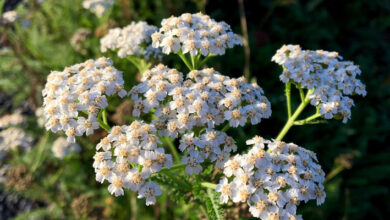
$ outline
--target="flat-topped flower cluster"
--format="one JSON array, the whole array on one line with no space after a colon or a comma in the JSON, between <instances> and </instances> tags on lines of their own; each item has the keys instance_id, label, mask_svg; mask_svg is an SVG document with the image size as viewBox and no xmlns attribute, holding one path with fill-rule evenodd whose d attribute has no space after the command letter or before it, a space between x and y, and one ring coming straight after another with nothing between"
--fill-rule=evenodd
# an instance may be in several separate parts
<instances>
[{"instance_id":1,"label":"flat-topped flower cluster","mask_svg":"<svg viewBox=\"0 0 390 220\"><path fill-rule=\"evenodd\" d=\"M127 96L127 92L123 88L124 83L121 72L115 69L112 65L112 61L103 57L96 60L91 60L65 68L64 71L54 71L49 74L44 90L42 92L44 99L43 105L44 109L44 115L47 121L45 125L46 129L55 133L62 130L66 133L68 142L75 143L75 136L80 136L84 134L89 135L95 130L99 128L97 117L100 110L108 107L107 96L111 96L117 94L121 97Z\"/></svg>"},{"instance_id":2,"label":"flat-topped flower cluster","mask_svg":"<svg viewBox=\"0 0 390 220\"><path fill-rule=\"evenodd\" d=\"M236 45L242 45L242 41L240 37L233 33L229 25L224 22L218 22L208 16L201 13L192 14L186 13L178 17L171 16L171 18L163 19L161 23L162 26L157 33L152 34L153 46L162 48L162 52L166 54L175 53L180 51L184 54L188 53L192 56L198 55L199 53L204 56L211 54L224 55L226 49L234 47Z\"/></svg>"},{"instance_id":3,"label":"flat-topped flower cluster","mask_svg":"<svg viewBox=\"0 0 390 220\"><path fill-rule=\"evenodd\" d=\"M250 206L249 210L253 216L263 219L302 219L302 217L296 215L296 210L301 201L308 202L309 200L316 199L318 205L323 203L325 198L325 191L322 183L325 179L325 175L320 166L314 152L310 151L291 143L287 143L280 141L274 141L264 140L262 137L257 136L247 141L247 145L254 145L247 154L237 155L225 163L224 172L225 176L217 186L216 191L221 193L220 201L226 203L231 199L234 203L245 202Z\"/></svg>"},{"instance_id":4,"label":"flat-topped flower cluster","mask_svg":"<svg viewBox=\"0 0 390 220\"><path fill-rule=\"evenodd\" d=\"M12 127L23 124L26 120L24 116L21 113L17 112L12 114L7 114L1 117L0 120L0 129L4 129L10 127Z\"/></svg>"},{"instance_id":5,"label":"flat-topped flower cluster","mask_svg":"<svg viewBox=\"0 0 390 220\"><path fill-rule=\"evenodd\" d=\"M6 129L1 131L0 132L0 161L6 154L6 153L12 150L20 149L25 151L29 151L32 146L34 139L29 135L25 133L23 129L16 127L10 127Z\"/></svg>"},{"instance_id":6,"label":"flat-topped flower cluster","mask_svg":"<svg viewBox=\"0 0 390 220\"><path fill-rule=\"evenodd\" d=\"M195 127L202 127L212 129L228 120L231 127L243 126L249 122L253 125L260 123L261 119L270 117L271 113L271 106L269 101L263 94L263 90L256 84L250 84L242 77L237 79L228 77L220 74L212 68L200 70L194 70L189 72L186 80L183 79L183 74L175 69L171 69L161 64L144 73L141 83L133 87L129 93L134 103L133 117L138 117L143 113L149 113L153 110L158 119L151 122L156 125L159 135L175 138Z\"/></svg>"},{"instance_id":7,"label":"flat-topped flower cluster","mask_svg":"<svg viewBox=\"0 0 390 220\"><path fill-rule=\"evenodd\" d=\"M84 0L82 4L84 8L89 10L94 13L97 17L102 17L110 8L116 2L113 0Z\"/></svg>"},{"instance_id":8,"label":"flat-topped flower cluster","mask_svg":"<svg viewBox=\"0 0 390 220\"><path fill-rule=\"evenodd\" d=\"M80 152L81 150L80 146L76 143L69 143L66 138L62 137L58 137L53 143L52 150L52 152L54 156L61 159L71 154Z\"/></svg>"},{"instance_id":9,"label":"flat-topped flower cluster","mask_svg":"<svg viewBox=\"0 0 390 220\"><path fill-rule=\"evenodd\" d=\"M90 60L67 68L61 72L55 71L50 74L44 90L44 112L47 122L45 126L53 132L65 131L69 142L75 142L75 136L89 135L101 125L109 132L97 145L93 165L98 183L109 182L108 191L116 196L124 195L124 188L137 192L139 198L146 198L146 205L156 204L156 197L162 193L159 185L150 180L159 171L168 172L173 163L171 154L166 154L161 141L180 139L178 149L184 154L179 159L174 145L171 150L176 159L186 165L185 172L190 175L201 173L205 162L224 172L224 176L216 188L220 195L220 201L226 203L231 199L234 203L244 202L248 204L250 213L255 217L263 219L302 219L296 213L297 207L302 201L317 200L318 205L324 202L325 194L323 184L325 177L315 153L293 144L275 140L269 141L257 136L247 142L252 148L245 154L231 156L237 150L236 141L225 133L225 128L259 124L262 120L271 116L271 105L260 86L255 83L248 83L244 77L233 78L223 75L211 68L197 69L212 55L223 55L226 49L242 43L241 38L233 33L229 25L224 22L217 22L206 15L185 13L178 17L173 16L162 21L160 30L144 22L133 23L123 28L111 29L101 41L101 51L118 50L118 57L139 57L144 62L141 81L128 92L123 89L122 73L114 68L111 61L105 58ZM365 86L355 77L361 73L359 68L351 62L345 61L335 52L301 50L299 46L288 45L280 48L272 60L284 67L280 78L283 83L294 84L302 91L307 88L308 96L302 100L303 108L310 102L317 107L316 117L333 118L348 120L353 101L349 96L356 94L366 96ZM107 97L117 94L121 97L130 96L133 102L132 116L136 118L130 125L109 127L107 123L100 120L99 113L108 106ZM161 57L160 49L164 54L177 53L191 71L185 75L176 69L159 64L145 71L152 64L145 60ZM281 136L285 135L303 109L291 118L291 105L287 129ZM184 53L191 56L191 66ZM208 56L200 62L201 55Z\"/></svg>"},{"instance_id":10,"label":"flat-topped flower cluster","mask_svg":"<svg viewBox=\"0 0 390 220\"><path fill-rule=\"evenodd\" d=\"M101 51L105 52L108 50L118 50L117 55L122 58L127 56L132 55L138 56L148 60L152 58L161 59L161 50L157 48L152 47L151 36L155 32L159 29L156 26L150 25L143 21L138 22L133 22L129 25L122 28L118 28L110 29L107 35L103 37L100 41L101 45Z\"/></svg>"},{"instance_id":11,"label":"flat-topped flower cluster","mask_svg":"<svg viewBox=\"0 0 390 220\"><path fill-rule=\"evenodd\" d=\"M359 67L350 61L342 61L342 57L336 52L329 52L321 50L312 51L310 50L302 50L299 45L285 45L278 50L271 60L283 66L283 72L280 76L280 80L285 83L292 82L303 88L314 90L310 97L312 106L318 106L321 114L325 119L342 119L344 123L351 117L351 108L354 104L353 100L348 96L355 94L365 96L367 92L363 83L356 77L362 73Z\"/></svg>"},{"instance_id":12,"label":"flat-topped flower cluster","mask_svg":"<svg viewBox=\"0 0 390 220\"><path fill-rule=\"evenodd\" d=\"M157 147L161 142L156 134L156 130L154 126L140 121L134 121L128 126L116 126L112 128L107 136L100 141L96 148L99 151L95 154L93 167L95 168L96 176L96 180L102 183L106 180L110 183L108 190L116 196L125 194L123 190L125 188L139 193L138 198L146 198L146 205L154 204L156 200L155 197L161 194L159 186L152 181L147 180L151 174L158 172L163 168L170 168L172 165L172 156L165 153L163 148Z\"/></svg>"},{"instance_id":13,"label":"flat-topped flower cluster","mask_svg":"<svg viewBox=\"0 0 390 220\"><path fill-rule=\"evenodd\" d=\"M188 133L183 135L180 141L179 149L183 152L187 152L189 156L183 156L181 160L181 164L186 164L185 172L190 175L194 173L195 174L199 174L202 170L201 164L206 160L213 162L216 168L223 169L225 162L229 160L231 154L237 150L237 147L233 138L229 136L224 132L219 131L215 130L211 130L207 129L205 133L201 134L200 137L196 137L193 132Z\"/></svg>"}]
</instances>

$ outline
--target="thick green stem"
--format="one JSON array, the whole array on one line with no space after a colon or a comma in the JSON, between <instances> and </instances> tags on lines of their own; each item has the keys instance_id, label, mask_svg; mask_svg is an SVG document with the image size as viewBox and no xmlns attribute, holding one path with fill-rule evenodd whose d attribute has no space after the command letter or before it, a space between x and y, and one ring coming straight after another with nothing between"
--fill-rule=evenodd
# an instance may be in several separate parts
<instances>
[{"instance_id":1,"label":"thick green stem","mask_svg":"<svg viewBox=\"0 0 390 220\"><path fill-rule=\"evenodd\" d=\"M285 93L286 97L287 107L288 118L291 118L291 113L292 115L291 110L291 83L289 82L285 84Z\"/></svg>"},{"instance_id":2,"label":"thick green stem","mask_svg":"<svg viewBox=\"0 0 390 220\"><path fill-rule=\"evenodd\" d=\"M212 183L206 182L201 182L201 186L205 188L215 189L213 190L215 190L217 186L217 185Z\"/></svg>"},{"instance_id":3,"label":"thick green stem","mask_svg":"<svg viewBox=\"0 0 390 220\"><path fill-rule=\"evenodd\" d=\"M309 90L306 95L303 102L302 101L294 113L288 120L276 138L276 140L282 140L289 130L294 124L295 121L305 108L310 102L309 96L313 91L314 90Z\"/></svg>"}]
</instances>

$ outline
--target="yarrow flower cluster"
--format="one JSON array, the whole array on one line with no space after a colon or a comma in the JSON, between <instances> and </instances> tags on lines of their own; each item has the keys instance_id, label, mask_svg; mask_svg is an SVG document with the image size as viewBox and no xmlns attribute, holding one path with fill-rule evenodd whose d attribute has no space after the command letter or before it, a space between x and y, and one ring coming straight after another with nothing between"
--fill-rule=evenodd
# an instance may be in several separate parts
<instances>
[{"instance_id":1,"label":"yarrow flower cluster","mask_svg":"<svg viewBox=\"0 0 390 220\"><path fill-rule=\"evenodd\" d=\"M216 191L221 193L220 200L222 202L227 203L230 198L234 203L245 202L250 206L249 210L253 216L262 219L302 219L302 217L296 215L296 210L301 201L308 202L309 200L316 199L318 205L323 203L325 198L325 193L323 185L325 178L324 172L319 164L314 152L310 151L291 143L285 143L281 141L272 141L264 140L262 137L256 136L252 139L247 141L247 145L254 145L247 154L241 155L237 155L225 163L224 171L225 177L221 179L217 186Z\"/></svg>"},{"instance_id":2,"label":"yarrow flower cluster","mask_svg":"<svg viewBox=\"0 0 390 220\"><path fill-rule=\"evenodd\" d=\"M75 65L65 68L63 72L58 71L54 71L49 74L44 90L42 92L44 99L43 108L44 106L44 112L47 122L45 126L47 130L50 130L55 133L62 130L66 133L68 142L75 143L75 136L80 136L84 134L89 135L95 130L99 128L97 117L100 110L108 107L107 96L111 96L117 94L121 97L125 97L127 93L123 88L124 81L121 72L115 69L112 65L112 61L103 57L96 60L89 60L83 63Z\"/></svg>"},{"instance_id":3,"label":"yarrow flower cluster","mask_svg":"<svg viewBox=\"0 0 390 220\"><path fill-rule=\"evenodd\" d=\"M208 16L201 13L193 14L186 13L178 17L171 16L170 18L164 19L161 23L162 27L157 32L152 35L153 45L155 47L161 47L164 54L166 54L179 52L180 51L184 54L188 53L192 56L195 56L200 53L201 55L206 56L210 54L224 55L226 49L234 47L236 45L242 45L242 41L240 37L233 33L229 25L224 22L217 22Z\"/></svg>"},{"instance_id":4,"label":"yarrow flower cluster","mask_svg":"<svg viewBox=\"0 0 390 220\"><path fill-rule=\"evenodd\" d=\"M8 151L19 148L25 151L29 151L33 143L33 138L25 133L22 129L15 127L10 127L0 132L0 159L2 159Z\"/></svg>"},{"instance_id":5,"label":"yarrow flower cluster","mask_svg":"<svg viewBox=\"0 0 390 220\"><path fill-rule=\"evenodd\" d=\"M77 143L70 143L63 137L58 137L54 142L52 147L52 151L55 157L61 159L68 155L73 154L71 153L76 153L80 152L81 148Z\"/></svg>"},{"instance_id":6,"label":"yarrow flower cluster","mask_svg":"<svg viewBox=\"0 0 390 220\"><path fill-rule=\"evenodd\" d=\"M104 15L109 9L115 3L114 0L84 0L82 4L84 8L89 10L95 14L96 14L97 17L100 17Z\"/></svg>"},{"instance_id":7,"label":"yarrow flower cluster","mask_svg":"<svg viewBox=\"0 0 390 220\"><path fill-rule=\"evenodd\" d=\"M234 139L226 134L226 133L214 130L206 130L206 132L199 137L195 137L193 132L189 133L183 135L180 141L179 149L183 152L185 151L189 153L189 156L182 157L181 163L187 165L185 171L187 173L191 175L192 173L199 174L202 170L201 163L208 159L211 162L215 162L215 167L220 169L224 169L224 163L229 160L231 152L235 152L237 149Z\"/></svg>"},{"instance_id":8,"label":"yarrow flower cluster","mask_svg":"<svg viewBox=\"0 0 390 220\"><path fill-rule=\"evenodd\" d=\"M318 107L322 116L326 119L342 119L344 123L351 117L351 108L354 104L353 100L348 96L357 94L365 97L366 93L365 85L355 76L362 74L360 68L351 61L342 61L342 57L336 52L329 52L321 50L312 51L310 50L302 50L299 45L285 45L279 49L271 60L283 66L283 72L280 76L280 80L285 83L292 82L303 88L314 90L309 97L312 105Z\"/></svg>"},{"instance_id":9,"label":"yarrow flower cluster","mask_svg":"<svg viewBox=\"0 0 390 220\"><path fill-rule=\"evenodd\" d=\"M18 19L18 13L15 11L7 11L3 13L2 14L0 18L0 24L10 24L14 22Z\"/></svg>"},{"instance_id":10,"label":"yarrow flower cluster","mask_svg":"<svg viewBox=\"0 0 390 220\"><path fill-rule=\"evenodd\" d=\"M270 104L268 100L263 94L263 90L256 84L250 84L242 77L237 79L228 77L220 74L212 68L200 70L194 70L189 73L186 80L183 79L183 74L175 69L171 69L161 64L143 73L142 82L133 88L129 93L134 103L133 117L138 117L143 113L148 113L153 110L158 119L153 121L160 136L168 136L172 138L177 138L179 134L183 134L195 127L202 127L212 129L228 120L231 127L243 126L249 121L252 125L260 123L261 119L270 117L271 113Z\"/></svg>"},{"instance_id":11,"label":"yarrow flower cluster","mask_svg":"<svg viewBox=\"0 0 390 220\"><path fill-rule=\"evenodd\" d=\"M18 113L12 113L14 114L9 114L5 115L0 118L0 129L4 129L10 127L16 126L21 124L25 122L25 118L22 114Z\"/></svg>"},{"instance_id":12,"label":"yarrow flower cluster","mask_svg":"<svg viewBox=\"0 0 390 220\"><path fill-rule=\"evenodd\" d=\"M138 192L138 198L146 198L146 205L156 204L155 196L161 195L161 190L159 186L152 181L148 180L151 174L158 172L163 168L170 168L172 165L172 156L165 153L163 148L158 148L159 140L154 126L139 121L135 121L128 126L116 126L111 129L107 137L103 138L96 147L98 151L95 155L93 164L96 174L96 180L102 183L106 180L111 184L108 187L109 192L117 197L124 194L123 188Z\"/></svg>"},{"instance_id":13,"label":"yarrow flower cluster","mask_svg":"<svg viewBox=\"0 0 390 220\"><path fill-rule=\"evenodd\" d=\"M154 58L161 59L161 50L156 48L152 47L151 41L151 37L152 33L156 32L158 28L152 25L148 25L144 20L139 22L133 22L129 25L123 28L118 28L110 29L107 35L103 37L100 41L101 45L101 51L105 52L108 50L118 50L118 56L122 58L130 55L134 55L148 59Z\"/></svg>"}]
</instances>

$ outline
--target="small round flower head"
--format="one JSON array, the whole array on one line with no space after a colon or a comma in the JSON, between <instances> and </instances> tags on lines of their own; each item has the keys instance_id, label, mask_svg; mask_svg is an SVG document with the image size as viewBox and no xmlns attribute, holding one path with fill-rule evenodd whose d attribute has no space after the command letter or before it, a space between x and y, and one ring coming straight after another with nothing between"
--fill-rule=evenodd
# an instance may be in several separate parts
<instances>
[{"instance_id":1,"label":"small round flower head","mask_svg":"<svg viewBox=\"0 0 390 220\"><path fill-rule=\"evenodd\" d=\"M190 175L193 173L197 174L202 171L201 163L206 160L215 163L215 168L223 169L225 163L230 157L231 152L235 152L237 149L234 139L223 132L208 129L198 137L194 137L194 133L188 133L183 135L180 141L180 145L179 147L181 151L189 153L189 157L183 157L181 162L188 165L185 170Z\"/></svg>"},{"instance_id":2,"label":"small round flower head","mask_svg":"<svg viewBox=\"0 0 390 220\"><path fill-rule=\"evenodd\" d=\"M310 50L302 50L299 45L285 45L278 50L271 60L283 66L283 72L280 76L280 80L285 83L290 82L294 83L302 87L313 91L309 96L312 105L317 107L323 118L328 119L341 119L345 123L350 119L351 113L351 108L354 104L353 100L348 96L355 95L365 96L367 92L363 83L356 77L362 73L359 67L350 61L343 61L341 56L336 52L329 52L321 50L312 51Z\"/></svg>"},{"instance_id":3,"label":"small round flower head","mask_svg":"<svg viewBox=\"0 0 390 220\"><path fill-rule=\"evenodd\" d=\"M79 28L73 35L70 41L71 46L75 49L74 50L84 55L86 55L88 51L87 52L87 48L84 42L86 41L91 34L91 30L86 28Z\"/></svg>"},{"instance_id":4,"label":"small round flower head","mask_svg":"<svg viewBox=\"0 0 390 220\"><path fill-rule=\"evenodd\" d=\"M22 129L15 127L10 127L0 132L0 159L2 159L8 151L19 148L25 151L29 151L33 143L33 138L25 133Z\"/></svg>"},{"instance_id":5,"label":"small round flower head","mask_svg":"<svg viewBox=\"0 0 390 220\"><path fill-rule=\"evenodd\" d=\"M112 66L112 61L103 57L96 60L89 60L80 64L65 68L63 72L54 71L49 74L44 90L42 92L44 99L43 107L46 120L45 128L55 133L59 131L64 131L67 136L69 142L75 143L75 136L80 136L84 134L88 135L92 134L94 130L98 129L99 125L97 121L97 116L100 110L107 107L107 96L117 94L121 97L125 97L127 93L123 88L124 83L121 72L117 70Z\"/></svg>"},{"instance_id":6,"label":"small round flower head","mask_svg":"<svg viewBox=\"0 0 390 220\"><path fill-rule=\"evenodd\" d=\"M245 155L237 155L225 163L224 173L225 175L217 186L216 191L221 193L220 202L228 203L229 198L234 202L247 202L251 214L255 217L262 219L302 219L302 217L296 215L296 210L301 201L307 202L314 199L317 201L317 205L323 204L325 197L325 193L323 183L325 179L325 175L320 166L314 152L310 151L291 143L286 143L279 141L269 141L257 136L246 142L253 146Z\"/></svg>"},{"instance_id":7,"label":"small round flower head","mask_svg":"<svg viewBox=\"0 0 390 220\"><path fill-rule=\"evenodd\" d=\"M0 118L0 129L5 129L5 128L17 126L25 122L25 117L21 114L17 112L16 113L10 114L5 115Z\"/></svg>"},{"instance_id":8,"label":"small round flower head","mask_svg":"<svg viewBox=\"0 0 390 220\"><path fill-rule=\"evenodd\" d=\"M52 147L52 151L55 157L61 159L68 155L73 154L71 153L76 153L80 152L81 148L80 147L77 143L70 143L63 137L58 137L54 142Z\"/></svg>"},{"instance_id":9,"label":"small round flower head","mask_svg":"<svg viewBox=\"0 0 390 220\"><path fill-rule=\"evenodd\" d=\"M256 124L260 123L261 119L270 117L271 113L271 107L269 101L263 94L263 90L256 84L248 84L243 77L236 79L221 75L212 68L200 70L191 71L188 75L186 80L183 79L183 74L175 69L171 69L161 64L143 73L142 82L136 86L132 88L129 94L134 102L133 116L138 117L144 113L149 113L151 109L154 109L158 120L153 121L160 136L169 136L173 138L177 138L179 134L185 133L195 127L202 127L212 129L228 120L231 127L243 126L247 123Z\"/></svg>"},{"instance_id":10,"label":"small round flower head","mask_svg":"<svg viewBox=\"0 0 390 220\"><path fill-rule=\"evenodd\" d=\"M2 13L2 14L0 18L0 24L10 24L14 22L18 19L18 13L15 11L9 11Z\"/></svg>"},{"instance_id":11,"label":"small round flower head","mask_svg":"<svg viewBox=\"0 0 390 220\"><path fill-rule=\"evenodd\" d=\"M0 18L0 24L10 24L15 22L18 18L18 13L15 11L9 11L2 13L2 14Z\"/></svg>"},{"instance_id":12,"label":"small round flower head","mask_svg":"<svg viewBox=\"0 0 390 220\"><path fill-rule=\"evenodd\" d=\"M109 9L115 3L114 0L84 0L82 4L84 8L89 10L94 13L97 17L102 17L102 15L106 13Z\"/></svg>"},{"instance_id":13,"label":"small round flower head","mask_svg":"<svg viewBox=\"0 0 390 220\"><path fill-rule=\"evenodd\" d=\"M154 126L140 121L134 121L131 125L116 126L111 129L106 137L101 140L96 147L97 151L94 157L94 162L93 167L95 168L96 178L98 182L103 183L106 179L110 184L108 190L116 196L123 195L123 189L129 189L135 192L139 191L139 198L146 198L146 205L155 204L155 197L161 194L159 187L152 182L146 182L151 174L158 172L163 168L170 168L172 165L172 156L165 153L163 148L159 148L158 145L160 142L156 134L156 130ZM153 187L154 191L150 191Z\"/></svg>"},{"instance_id":14,"label":"small round flower head","mask_svg":"<svg viewBox=\"0 0 390 220\"><path fill-rule=\"evenodd\" d=\"M162 27L157 32L152 35L153 46L162 48L163 53L168 54L180 51L185 54L188 53L192 56L199 54L206 56L210 54L224 55L226 49L234 47L236 45L242 45L242 41L240 37L233 33L229 25L224 22L218 22L208 16L201 13L193 14L185 13L178 17L171 16L170 18L164 19L161 23Z\"/></svg>"},{"instance_id":15,"label":"small round flower head","mask_svg":"<svg viewBox=\"0 0 390 220\"><path fill-rule=\"evenodd\" d=\"M109 30L108 34L100 40L101 46L101 51L105 52L108 50L118 50L118 56L122 58L131 55L139 56L146 59L150 59L154 58L161 59L161 49L153 48L151 44L151 34L157 31L157 26L149 25L145 22L141 21L139 22L133 22L129 25L123 28L116 28Z\"/></svg>"}]
</instances>

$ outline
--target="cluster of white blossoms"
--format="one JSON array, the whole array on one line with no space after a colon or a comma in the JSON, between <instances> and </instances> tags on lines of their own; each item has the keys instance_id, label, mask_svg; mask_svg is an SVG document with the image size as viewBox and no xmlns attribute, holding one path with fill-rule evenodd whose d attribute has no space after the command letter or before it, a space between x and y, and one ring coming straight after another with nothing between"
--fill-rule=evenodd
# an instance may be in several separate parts
<instances>
[{"instance_id":1,"label":"cluster of white blossoms","mask_svg":"<svg viewBox=\"0 0 390 220\"><path fill-rule=\"evenodd\" d=\"M0 132L0 159L2 159L5 155L5 154L11 150L17 149L21 149L25 151L29 151L33 143L33 138L25 133L22 129L15 127L10 127Z\"/></svg>"},{"instance_id":2,"label":"cluster of white blossoms","mask_svg":"<svg viewBox=\"0 0 390 220\"><path fill-rule=\"evenodd\" d=\"M237 79L228 77L220 74L212 68L200 70L194 70L189 72L186 80L183 79L183 74L175 69L171 69L161 64L149 70L144 72L141 84L135 85L129 93L134 103L133 116L138 117L143 113L149 113L153 111L158 118L152 122L156 127L160 136L168 136L172 138L177 138L179 134L183 134L195 127L206 128L212 129L228 120L231 127L243 126L249 121L252 125L260 123L261 119L270 117L271 113L271 108L268 99L263 95L263 91L256 83L250 84L242 77Z\"/></svg>"},{"instance_id":3,"label":"cluster of white blossoms","mask_svg":"<svg viewBox=\"0 0 390 220\"><path fill-rule=\"evenodd\" d=\"M52 147L52 151L55 157L61 159L65 158L64 157L73 153L77 153L81 151L81 150L80 146L76 143L70 143L63 137L58 137L54 142Z\"/></svg>"},{"instance_id":4,"label":"cluster of white blossoms","mask_svg":"<svg viewBox=\"0 0 390 220\"><path fill-rule=\"evenodd\" d=\"M192 173L198 174L203 170L201 165L205 160L209 160L211 162L215 162L215 167L223 170L225 162L229 160L231 153L236 151L237 147L234 139L226 134L226 133L214 130L206 130L206 132L199 137L195 137L193 132L185 134L181 137L179 148L182 152L186 151L188 154L188 156L183 156L181 160L181 164L186 164L185 172L191 175Z\"/></svg>"},{"instance_id":5,"label":"cluster of white blossoms","mask_svg":"<svg viewBox=\"0 0 390 220\"><path fill-rule=\"evenodd\" d=\"M0 24L10 24L16 21L18 17L18 13L15 11L9 11L2 13L2 14L0 18Z\"/></svg>"},{"instance_id":6,"label":"cluster of white blossoms","mask_svg":"<svg viewBox=\"0 0 390 220\"><path fill-rule=\"evenodd\" d=\"M242 41L240 37L233 33L229 25L224 22L217 22L208 16L201 13L193 14L185 13L178 17L171 16L171 18L163 19L161 23L162 27L158 31L152 35L153 46L162 48L163 53L167 54L171 53L175 53L180 51L184 54L188 53L192 56L198 55L199 53L204 56L211 54L224 55L226 48L231 48L237 45L242 45Z\"/></svg>"},{"instance_id":7,"label":"cluster of white blossoms","mask_svg":"<svg viewBox=\"0 0 390 220\"><path fill-rule=\"evenodd\" d=\"M124 187L138 193L138 198L146 198L146 205L155 204L156 200L155 196L161 195L160 187L152 181L148 180L151 174L158 172L163 168L170 168L172 165L172 156L165 153L163 148L159 148L160 141L156 133L155 126L138 121L134 121L128 126L114 126L106 137L102 139L96 147L98 151L95 155L93 164L96 174L96 180L102 183L106 180L111 184L108 187L109 193L119 196L124 194Z\"/></svg>"},{"instance_id":8,"label":"cluster of white blossoms","mask_svg":"<svg viewBox=\"0 0 390 220\"><path fill-rule=\"evenodd\" d=\"M229 197L234 203L245 202L250 206L249 210L254 217L265 219L302 219L302 217L296 215L296 210L301 201L307 202L310 200L316 199L318 205L323 203L326 195L324 190L323 183L325 179L325 175L319 164L314 152L310 151L291 143L286 143L279 141L272 141L264 140L262 137L256 136L252 139L247 141L247 145L254 145L247 154L241 155L237 155L225 163L224 171L225 177L221 179L217 186L216 191L221 193L220 202L228 203Z\"/></svg>"},{"instance_id":9,"label":"cluster of white blossoms","mask_svg":"<svg viewBox=\"0 0 390 220\"><path fill-rule=\"evenodd\" d=\"M110 96L117 94L121 97L127 96L127 92L124 89L124 83L121 71L116 70L112 65L112 61L103 57L96 60L89 60L83 63L74 65L66 68L62 72L58 71L54 71L49 74L44 90L42 92L44 99L43 108L44 106L44 115L47 122L45 125L46 129L55 133L62 130L67 136L68 142L75 143L75 136L80 136L84 134L88 135L92 134L94 130L98 129L99 125L97 117L100 110L106 108L108 105L106 96Z\"/></svg>"},{"instance_id":10,"label":"cluster of white blossoms","mask_svg":"<svg viewBox=\"0 0 390 220\"><path fill-rule=\"evenodd\" d=\"M273 61L283 66L283 72L280 76L281 81L285 83L292 82L304 88L315 90L309 97L312 105L319 107L321 115L326 119L342 119L344 123L351 117L351 108L354 104L353 100L348 96L357 94L365 97L366 93L365 85L355 76L362 74L360 68L351 61L342 61L342 57L336 52L329 52L321 50L312 51L310 50L302 50L299 45L285 45L280 48L272 58Z\"/></svg>"},{"instance_id":11,"label":"cluster of white blossoms","mask_svg":"<svg viewBox=\"0 0 390 220\"><path fill-rule=\"evenodd\" d=\"M118 50L117 55L122 58L130 55L134 55L148 59L154 58L161 59L162 55L160 49L152 47L151 37L152 33L156 32L158 29L156 26L150 25L143 21L138 22L133 22L129 25L123 28L118 28L110 29L107 35L103 37L100 41L101 45L101 51L105 52L108 50Z\"/></svg>"},{"instance_id":12,"label":"cluster of white blossoms","mask_svg":"<svg viewBox=\"0 0 390 220\"><path fill-rule=\"evenodd\" d=\"M82 4L84 8L89 10L94 13L97 17L100 17L108 11L113 4L114 6L115 1L113 0L84 0Z\"/></svg>"},{"instance_id":13,"label":"cluster of white blossoms","mask_svg":"<svg viewBox=\"0 0 390 220\"><path fill-rule=\"evenodd\" d=\"M5 115L0 118L0 129L4 129L10 127L16 126L21 124L25 122L25 117L21 114L17 112L16 113L10 114Z\"/></svg>"}]
</instances>

